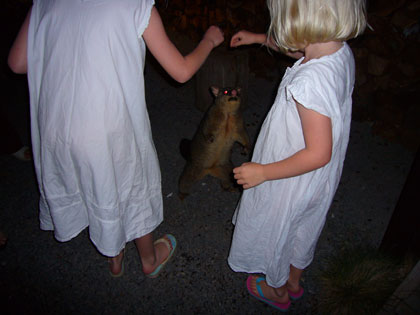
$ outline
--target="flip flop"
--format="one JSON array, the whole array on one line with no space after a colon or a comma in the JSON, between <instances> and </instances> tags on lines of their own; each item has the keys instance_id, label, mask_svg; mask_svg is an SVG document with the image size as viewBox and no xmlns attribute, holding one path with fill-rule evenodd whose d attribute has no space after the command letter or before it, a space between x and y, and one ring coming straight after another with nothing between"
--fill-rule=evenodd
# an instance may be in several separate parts
<instances>
[{"instance_id":1,"label":"flip flop","mask_svg":"<svg viewBox=\"0 0 420 315\"><path fill-rule=\"evenodd\" d=\"M298 291L299 292L293 292L289 290L288 291L288 292L290 299L294 300L294 301L298 300L303 297L304 291L304 290L301 286Z\"/></svg>"},{"instance_id":2,"label":"flip flop","mask_svg":"<svg viewBox=\"0 0 420 315\"><path fill-rule=\"evenodd\" d=\"M177 242L174 236L170 234L166 234L165 236L155 241L154 244L155 245L159 243L163 243L167 246L170 251L170 252L167 258L152 272L148 274L146 274L146 277L151 278L155 278L159 275L163 268L169 260L170 260L174 253L177 245Z\"/></svg>"},{"instance_id":3,"label":"flip flop","mask_svg":"<svg viewBox=\"0 0 420 315\"><path fill-rule=\"evenodd\" d=\"M121 271L117 274L112 273L111 269L110 271L109 269L109 274L112 276L110 277L117 278L121 277L124 273L125 268L124 267L124 249L123 251L123 255ZM111 261L110 257L108 260L109 264Z\"/></svg>"},{"instance_id":4,"label":"flip flop","mask_svg":"<svg viewBox=\"0 0 420 315\"><path fill-rule=\"evenodd\" d=\"M251 286L252 276L247 277L247 287L248 291L252 296L261 301L269 305L274 308L283 312L287 312L291 304L290 300L286 303L282 303L276 302L272 300L266 299L263 294L262 290L259 283L262 281L265 281L265 277L258 277L256 280L256 285L258 293L258 295L253 292Z\"/></svg>"}]
</instances>

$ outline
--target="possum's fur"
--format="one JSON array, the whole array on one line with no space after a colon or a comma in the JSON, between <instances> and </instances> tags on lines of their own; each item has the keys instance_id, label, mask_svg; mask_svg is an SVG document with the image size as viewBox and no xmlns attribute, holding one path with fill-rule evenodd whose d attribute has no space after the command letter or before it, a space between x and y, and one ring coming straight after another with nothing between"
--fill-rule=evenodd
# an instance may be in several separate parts
<instances>
[{"instance_id":1,"label":"possum's fur","mask_svg":"<svg viewBox=\"0 0 420 315\"><path fill-rule=\"evenodd\" d=\"M244 151L250 151L250 144L248 135L245 129L240 107L241 100L240 95L240 88L225 88L211 87L211 91L215 97L214 103L208 110L189 145L189 149L186 155L187 162L179 180L179 198L183 199L188 195L193 184L208 175L221 179L221 186L228 191L234 189L232 172L233 166L230 160L231 150L234 143L238 142L244 147ZM185 152L185 141L182 142Z\"/></svg>"}]
</instances>

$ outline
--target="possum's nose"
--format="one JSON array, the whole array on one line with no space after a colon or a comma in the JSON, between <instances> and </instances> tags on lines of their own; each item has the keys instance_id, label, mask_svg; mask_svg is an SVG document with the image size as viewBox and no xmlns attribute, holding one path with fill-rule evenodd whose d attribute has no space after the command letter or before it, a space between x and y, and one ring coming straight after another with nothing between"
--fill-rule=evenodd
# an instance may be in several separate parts
<instances>
[{"instance_id":1,"label":"possum's nose","mask_svg":"<svg viewBox=\"0 0 420 315\"><path fill-rule=\"evenodd\" d=\"M231 95L235 97L236 95L237 97L237 92L234 88L232 91L231 89Z\"/></svg>"}]
</instances>

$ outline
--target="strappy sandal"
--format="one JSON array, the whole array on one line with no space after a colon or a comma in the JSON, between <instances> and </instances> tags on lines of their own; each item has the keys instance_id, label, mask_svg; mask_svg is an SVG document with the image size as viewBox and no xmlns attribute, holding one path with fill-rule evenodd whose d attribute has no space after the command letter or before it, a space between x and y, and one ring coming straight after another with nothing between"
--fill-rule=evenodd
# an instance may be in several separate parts
<instances>
[{"instance_id":1,"label":"strappy sandal","mask_svg":"<svg viewBox=\"0 0 420 315\"><path fill-rule=\"evenodd\" d=\"M170 234L166 234L165 236L155 241L154 244L155 246L160 243L164 243L168 248L170 252L167 258L152 272L148 274L146 274L146 277L151 278L155 278L159 275L163 268L169 260L170 260L174 253L177 245L177 242L174 236Z\"/></svg>"}]
</instances>

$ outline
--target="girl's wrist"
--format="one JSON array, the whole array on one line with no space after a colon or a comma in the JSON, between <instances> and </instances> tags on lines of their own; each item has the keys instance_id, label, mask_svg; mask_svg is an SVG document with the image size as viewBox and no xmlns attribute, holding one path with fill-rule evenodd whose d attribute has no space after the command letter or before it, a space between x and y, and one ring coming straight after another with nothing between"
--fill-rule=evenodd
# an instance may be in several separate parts
<instances>
[{"instance_id":1,"label":"girl's wrist","mask_svg":"<svg viewBox=\"0 0 420 315\"><path fill-rule=\"evenodd\" d=\"M266 164L260 164L261 166L261 176L264 183L265 181L269 180L269 177L267 173L268 172L268 168Z\"/></svg>"},{"instance_id":2,"label":"girl's wrist","mask_svg":"<svg viewBox=\"0 0 420 315\"><path fill-rule=\"evenodd\" d=\"M254 41L255 43L260 44L267 46L268 44L267 38L266 34L262 33L257 33L256 35L255 33Z\"/></svg>"},{"instance_id":3,"label":"girl's wrist","mask_svg":"<svg viewBox=\"0 0 420 315\"><path fill-rule=\"evenodd\" d=\"M216 46L214 42L210 39L206 37L203 37L201 41L203 43L206 45L209 45L211 50Z\"/></svg>"}]
</instances>

